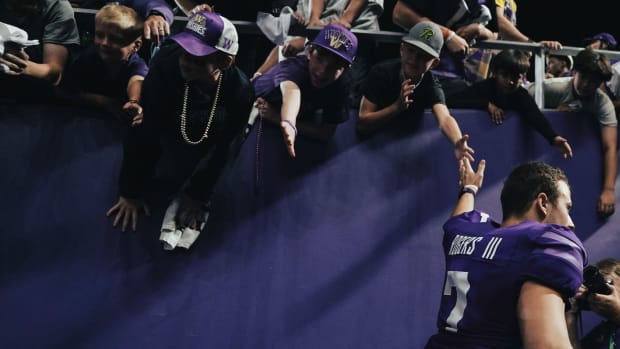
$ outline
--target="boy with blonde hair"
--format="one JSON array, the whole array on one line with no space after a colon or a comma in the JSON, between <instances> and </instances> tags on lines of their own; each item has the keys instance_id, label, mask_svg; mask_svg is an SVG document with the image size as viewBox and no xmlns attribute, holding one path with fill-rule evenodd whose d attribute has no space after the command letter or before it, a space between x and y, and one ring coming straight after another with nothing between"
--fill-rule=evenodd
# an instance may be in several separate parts
<instances>
[{"instance_id":1,"label":"boy with blonde hair","mask_svg":"<svg viewBox=\"0 0 620 349\"><path fill-rule=\"evenodd\" d=\"M140 97L143 81L148 71L147 63L137 53L142 46L142 35L144 23L140 16L132 9L122 5L110 4L100 8L95 17L95 27L94 44L85 50L69 69L66 80L62 85L64 89L73 92L76 96L70 98L75 102L104 109L116 116L130 118L132 126L140 123L142 119L142 108L140 104Z\"/></svg>"}]
</instances>

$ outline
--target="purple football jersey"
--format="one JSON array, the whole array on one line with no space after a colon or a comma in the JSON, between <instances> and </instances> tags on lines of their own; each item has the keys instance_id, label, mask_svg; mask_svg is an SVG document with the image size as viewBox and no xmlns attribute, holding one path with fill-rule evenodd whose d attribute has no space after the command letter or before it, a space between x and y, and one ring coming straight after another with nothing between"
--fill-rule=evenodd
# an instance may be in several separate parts
<instances>
[{"instance_id":1,"label":"purple football jersey","mask_svg":"<svg viewBox=\"0 0 620 349\"><path fill-rule=\"evenodd\" d=\"M444 225L444 235L443 246L446 259L446 275L438 318L438 333L430 338L426 348L454 348L467 349L498 348L520 348L521 340L516 311L521 287L526 280L535 281L557 291L566 299L574 295L582 282L582 270L587 258L585 250L579 238L569 229L562 226L529 221L507 227L501 227L486 214L478 211L472 211L451 218Z\"/></svg>"}]
</instances>

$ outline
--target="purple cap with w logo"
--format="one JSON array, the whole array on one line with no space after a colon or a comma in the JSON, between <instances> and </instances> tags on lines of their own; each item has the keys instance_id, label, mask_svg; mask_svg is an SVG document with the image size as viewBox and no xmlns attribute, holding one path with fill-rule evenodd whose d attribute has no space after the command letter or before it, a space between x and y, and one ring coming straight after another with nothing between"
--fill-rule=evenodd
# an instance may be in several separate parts
<instances>
[{"instance_id":1,"label":"purple cap with w logo","mask_svg":"<svg viewBox=\"0 0 620 349\"><path fill-rule=\"evenodd\" d=\"M236 55L238 51L238 34L233 24L227 19L215 13L204 11L199 11L189 17L188 22L183 31L170 37L189 53L195 56L204 56L209 55L217 51L221 51L231 55Z\"/></svg>"},{"instance_id":2,"label":"purple cap with w logo","mask_svg":"<svg viewBox=\"0 0 620 349\"><path fill-rule=\"evenodd\" d=\"M313 45L319 46L335 54L343 59L350 64L353 62L358 48L358 41L356 36L349 30L339 25L333 24L329 24L321 30L312 42Z\"/></svg>"}]
</instances>

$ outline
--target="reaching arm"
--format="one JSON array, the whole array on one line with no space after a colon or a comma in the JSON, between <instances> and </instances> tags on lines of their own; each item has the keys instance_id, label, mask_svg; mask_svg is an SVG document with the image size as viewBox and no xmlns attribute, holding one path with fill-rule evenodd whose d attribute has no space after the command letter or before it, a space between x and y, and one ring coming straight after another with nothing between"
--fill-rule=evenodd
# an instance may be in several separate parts
<instances>
[{"instance_id":1,"label":"reaching arm","mask_svg":"<svg viewBox=\"0 0 620 349\"><path fill-rule=\"evenodd\" d=\"M603 156L603 186L598 205L598 212L603 216L607 216L613 213L615 208L615 185L617 173L617 127L601 127L601 136Z\"/></svg>"},{"instance_id":2,"label":"reaching arm","mask_svg":"<svg viewBox=\"0 0 620 349\"><path fill-rule=\"evenodd\" d=\"M45 43L43 46L43 63L38 63L28 60L26 61L26 65L24 69L24 74L49 81L56 86L61 80L65 65L69 56L69 51L66 46L57 44Z\"/></svg>"},{"instance_id":3,"label":"reaching arm","mask_svg":"<svg viewBox=\"0 0 620 349\"><path fill-rule=\"evenodd\" d=\"M529 40L531 39L519 31L513 23L504 16L503 8L499 7L496 7L496 13L498 28L499 35L502 39L523 42L531 41ZM539 41L538 43L550 49L556 50L562 47L561 43L557 41L545 41Z\"/></svg>"},{"instance_id":4,"label":"reaching arm","mask_svg":"<svg viewBox=\"0 0 620 349\"><path fill-rule=\"evenodd\" d=\"M428 17L423 16L419 14L408 6L403 2L399 0L395 4L392 15L392 19L393 23L399 26L405 30L408 30L416 24L422 21L431 21Z\"/></svg>"},{"instance_id":5,"label":"reaching arm","mask_svg":"<svg viewBox=\"0 0 620 349\"><path fill-rule=\"evenodd\" d=\"M142 122L143 114L142 107L140 103L140 99L141 93L144 77L140 75L135 75L130 78L127 87L127 94L128 98L127 102L123 106L123 110L128 116L131 120L131 126L136 126Z\"/></svg>"},{"instance_id":6,"label":"reaching arm","mask_svg":"<svg viewBox=\"0 0 620 349\"><path fill-rule=\"evenodd\" d=\"M281 121L280 126L282 130L285 143L287 147L290 156L295 157L294 145L297 134L297 130L296 126L297 122L297 118L301 105L301 92L299 86L295 83L289 80L280 83L280 87L282 96L281 117Z\"/></svg>"},{"instance_id":7,"label":"reaching arm","mask_svg":"<svg viewBox=\"0 0 620 349\"><path fill-rule=\"evenodd\" d=\"M272 48L272 49L262 64L256 71L250 80L252 81L267 71L278 63L278 50L281 48L277 45Z\"/></svg>"},{"instance_id":8,"label":"reaching arm","mask_svg":"<svg viewBox=\"0 0 620 349\"><path fill-rule=\"evenodd\" d=\"M528 42L528 37L521 33L513 24L513 23L504 16L504 8L496 6L496 15L499 35L500 35L502 39L523 42Z\"/></svg>"},{"instance_id":9,"label":"reaching arm","mask_svg":"<svg viewBox=\"0 0 620 349\"><path fill-rule=\"evenodd\" d=\"M521 335L524 349L535 349L542 348L549 349L560 348L564 349L568 348L572 348L567 327L564 310L565 305L561 295L557 291L538 283L531 281L526 281L521 288L520 295L517 306L518 319L521 330Z\"/></svg>"},{"instance_id":10,"label":"reaching arm","mask_svg":"<svg viewBox=\"0 0 620 349\"><path fill-rule=\"evenodd\" d=\"M452 214L453 217L473 210L475 206L475 196L482 185L486 163L484 159L480 161L476 172L473 171L470 161L466 158L463 158L460 162L459 174L460 173L459 185L461 188L461 192L458 199ZM472 191L471 186L475 186ZM466 187L469 190L465 190Z\"/></svg>"},{"instance_id":11,"label":"reaching arm","mask_svg":"<svg viewBox=\"0 0 620 349\"><path fill-rule=\"evenodd\" d=\"M560 153L562 153L564 158L568 158L573 156L572 149L566 139L557 134L557 133L549 121L540 110L536 104L533 98L529 95L525 89L519 89L518 94L522 98L518 98L514 106L519 114L524 120L528 124L548 140L550 144L557 148Z\"/></svg>"},{"instance_id":12,"label":"reaching arm","mask_svg":"<svg viewBox=\"0 0 620 349\"><path fill-rule=\"evenodd\" d=\"M325 8L325 1L323 0L310 0L311 2L311 12L309 21L308 26L323 26L326 24L321 22L320 18Z\"/></svg>"},{"instance_id":13,"label":"reaching arm","mask_svg":"<svg viewBox=\"0 0 620 349\"><path fill-rule=\"evenodd\" d=\"M433 104L432 110L438 123L439 128L446 138L453 144L456 158L460 160L464 157L468 158L470 161L474 161L473 155L474 150L467 145L468 136L463 136L457 122L450 114L446 105L439 103Z\"/></svg>"},{"instance_id":14,"label":"reaching arm","mask_svg":"<svg viewBox=\"0 0 620 349\"><path fill-rule=\"evenodd\" d=\"M335 22L349 29L351 28L353 23L368 4L368 0L351 0L346 7L343 12L340 18L337 20Z\"/></svg>"},{"instance_id":15,"label":"reaching arm","mask_svg":"<svg viewBox=\"0 0 620 349\"><path fill-rule=\"evenodd\" d=\"M134 9L144 18L146 19L150 16L156 14L161 16L168 24L172 24L174 15L170 6L166 2L165 0L125 0L120 3Z\"/></svg>"},{"instance_id":16,"label":"reaching arm","mask_svg":"<svg viewBox=\"0 0 620 349\"><path fill-rule=\"evenodd\" d=\"M283 101L281 109L281 120L280 127L281 127L289 150L289 154L293 157L295 156L294 147L294 143L297 131L308 138L321 141L327 141L335 133L336 124L326 123L317 124L307 121L297 120L301 105L301 92L297 84L291 81L285 81L280 84Z\"/></svg>"},{"instance_id":17,"label":"reaching arm","mask_svg":"<svg viewBox=\"0 0 620 349\"><path fill-rule=\"evenodd\" d=\"M134 75L129 79L127 87L127 91L128 99L130 100L134 100L139 101L141 93L143 81L144 81L144 77L139 75Z\"/></svg>"}]
</instances>

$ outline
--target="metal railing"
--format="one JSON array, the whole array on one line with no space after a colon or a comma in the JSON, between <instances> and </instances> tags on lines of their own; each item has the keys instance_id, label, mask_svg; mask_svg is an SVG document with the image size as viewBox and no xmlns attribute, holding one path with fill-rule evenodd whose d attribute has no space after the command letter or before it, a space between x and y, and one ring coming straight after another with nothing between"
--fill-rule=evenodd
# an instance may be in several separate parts
<instances>
[{"instance_id":1,"label":"metal railing","mask_svg":"<svg viewBox=\"0 0 620 349\"><path fill-rule=\"evenodd\" d=\"M542 45L537 43L509 41L507 40L484 40L476 43L473 47L485 49L518 49L532 52L534 59L534 77L535 91L534 98L538 106L542 109L544 106L544 96L542 82L544 78L545 70L545 55L548 53L560 55L574 56L585 48L579 47L564 46L558 50L548 50ZM405 32L383 31L377 31L353 29L358 39L378 42L398 44ZM255 22L231 20L240 34L263 35ZM309 27L305 28L295 28L290 34L297 35L311 36L317 33L322 28L316 27ZM620 60L620 52L616 51L602 50L594 50L603 54L612 59ZM74 8L75 14L82 14L93 15L98 11L94 9ZM175 23L183 23L187 21L189 17L183 16L174 16Z\"/></svg>"}]
</instances>

